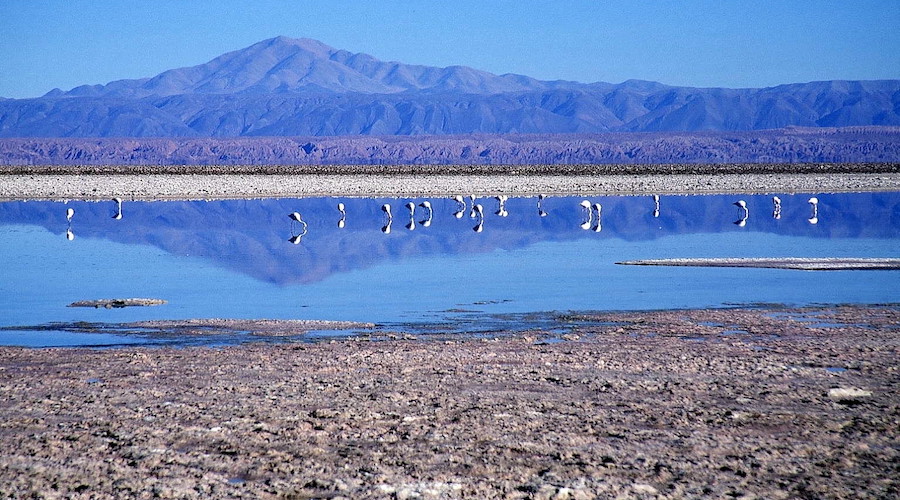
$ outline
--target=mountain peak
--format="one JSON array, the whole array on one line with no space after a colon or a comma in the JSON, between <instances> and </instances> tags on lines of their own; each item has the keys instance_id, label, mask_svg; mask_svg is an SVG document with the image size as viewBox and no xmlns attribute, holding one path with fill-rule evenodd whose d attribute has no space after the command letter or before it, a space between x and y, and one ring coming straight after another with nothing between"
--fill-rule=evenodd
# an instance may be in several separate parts
<instances>
[{"instance_id":1,"label":"mountain peak","mask_svg":"<svg viewBox=\"0 0 900 500\"><path fill-rule=\"evenodd\" d=\"M204 64L167 71L148 79L122 80L103 85L81 86L63 94L64 96L121 97L136 98L193 94L299 94L344 93L389 94L414 91L486 94L537 90L559 86L517 75L497 75L463 66L442 68L381 61L367 54L340 50L314 39L277 36L222 55Z\"/></svg>"},{"instance_id":2,"label":"mountain peak","mask_svg":"<svg viewBox=\"0 0 900 500\"><path fill-rule=\"evenodd\" d=\"M306 51L321 56L326 56L338 50L320 41L309 38L292 38L284 36L279 36L261 41L245 49L241 49L235 52L240 52L243 50L249 50L257 47L263 49L269 48L277 50L291 49Z\"/></svg>"}]
</instances>

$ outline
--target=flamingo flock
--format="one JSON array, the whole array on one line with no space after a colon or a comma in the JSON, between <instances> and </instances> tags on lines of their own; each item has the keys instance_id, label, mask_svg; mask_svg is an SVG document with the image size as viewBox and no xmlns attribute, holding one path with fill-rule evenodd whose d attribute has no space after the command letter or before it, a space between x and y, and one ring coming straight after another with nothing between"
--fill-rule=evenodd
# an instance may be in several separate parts
<instances>
[{"instance_id":1,"label":"flamingo flock","mask_svg":"<svg viewBox=\"0 0 900 500\"><path fill-rule=\"evenodd\" d=\"M463 219L467 211L476 224L471 229L477 233L483 232L485 225L485 208L475 195L455 195L449 198L456 203L452 216L457 219ZM435 209L430 200L423 200L417 204L410 200L404 204L408 217L405 227L408 231L412 231L417 227L430 228L436 216ZM582 213L580 225L581 229L601 232L603 207L599 202L584 199L578 203ZM300 212L295 211L288 214L291 233L289 241L298 245L309 230L309 225L304 219ZM751 204L741 198L732 203L739 209L738 218L733 223L739 227L745 227L750 219ZM501 218L507 218L510 213L507 207L509 195L498 195L487 198L496 202L496 210L492 210L493 214ZM806 219L809 224L816 226L819 222L819 208L820 200L816 197L811 197L806 200L810 208L810 216ZM391 232L394 215L390 203L384 203L381 208L384 215L384 223L380 230L387 235ZM75 208L67 207L65 213L67 225L65 236L69 241L74 240L73 223L75 216ZM782 199L778 196L771 196L772 209L771 217L776 220L782 219ZM343 202L337 204L338 219L337 226L341 229L345 228L348 216L347 208ZM537 216L544 218L550 215L545 206L547 195L539 194L536 199ZM116 197L111 200L116 206L112 219L123 220L123 199ZM652 218L660 218L660 195L652 195Z\"/></svg>"},{"instance_id":2,"label":"flamingo flock","mask_svg":"<svg viewBox=\"0 0 900 500\"><path fill-rule=\"evenodd\" d=\"M485 224L485 209L483 204L477 203L478 199L475 195L455 195L449 198L456 203L452 216L456 219L463 219L468 211L469 217L476 222L472 229L476 233L483 232ZM435 210L430 200L424 200L417 204L410 200L404 204L408 218L404 227L411 232L417 227L429 228L435 217ZM584 230L591 230L598 233L602 231L602 220L603 208L600 202L583 199L579 204L582 213L580 227ZM309 227L297 211L288 215L292 222L292 234L290 242L298 243ZM750 219L750 206L745 200L739 199L732 204L739 209L739 218L733 222L739 227L745 227ZM506 205L510 196L504 195L489 197L496 202L496 209L493 214L504 219L510 215ZM390 202L380 206L385 218L381 231L387 235L391 232L394 214ZM774 195L771 199L772 205L772 218L778 220L782 218L782 199ZM813 213L807 220L812 225L818 224L818 198L814 197L807 199ZM537 212L539 217L543 218L549 215L544 205L547 197L541 193L537 198ZM340 218L337 226L344 229L347 219L347 212L344 203L338 203L337 207ZM652 195L652 218L660 218L660 195ZM300 224L302 231L298 234L293 233L294 223ZM417 213L424 213L418 220Z\"/></svg>"}]
</instances>

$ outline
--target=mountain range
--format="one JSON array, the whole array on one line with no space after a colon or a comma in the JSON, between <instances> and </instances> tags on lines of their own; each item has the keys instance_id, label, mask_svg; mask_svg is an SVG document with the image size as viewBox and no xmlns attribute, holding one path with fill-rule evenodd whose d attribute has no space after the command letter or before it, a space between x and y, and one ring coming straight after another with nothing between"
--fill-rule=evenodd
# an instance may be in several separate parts
<instances>
[{"instance_id":1,"label":"mountain range","mask_svg":"<svg viewBox=\"0 0 900 500\"><path fill-rule=\"evenodd\" d=\"M900 126L900 80L810 82L755 89L695 88L670 86L654 82L631 80L619 84L543 81L516 74L496 75L463 66L435 67L381 61L366 54L335 49L315 40L276 37L218 57L204 64L166 71L151 78L113 81L104 85L83 85L67 91L57 89L33 99L0 99L0 137L191 137L506 134L536 133L541 134L667 131L743 131L791 127Z\"/></svg>"}]
</instances>

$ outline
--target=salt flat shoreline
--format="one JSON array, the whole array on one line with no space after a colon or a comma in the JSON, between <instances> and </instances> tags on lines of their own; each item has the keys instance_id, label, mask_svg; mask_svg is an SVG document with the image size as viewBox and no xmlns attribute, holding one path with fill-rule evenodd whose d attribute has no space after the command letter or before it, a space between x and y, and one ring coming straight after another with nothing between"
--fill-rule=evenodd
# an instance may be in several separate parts
<instances>
[{"instance_id":1,"label":"salt flat shoreline","mask_svg":"<svg viewBox=\"0 0 900 500\"><path fill-rule=\"evenodd\" d=\"M895 498L900 489L896 468L900 454L898 371L900 306L885 305L586 313L560 320L591 321L559 339L558 333L531 331L492 338L437 341L359 339L301 344L254 344L221 348L24 349L0 346L0 472L0 497L211 498Z\"/></svg>"},{"instance_id":2,"label":"salt flat shoreline","mask_svg":"<svg viewBox=\"0 0 900 500\"><path fill-rule=\"evenodd\" d=\"M756 193L806 193L900 191L900 164L724 165L579 165L435 166L431 165L371 166L336 165L316 166L129 166L72 167L62 166L0 167L0 200L97 200L117 197L128 200L268 198L334 196L378 196L393 197L444 196L457 194L526 196L549 195L614 195Z\"/></svg>"}]
</instances>

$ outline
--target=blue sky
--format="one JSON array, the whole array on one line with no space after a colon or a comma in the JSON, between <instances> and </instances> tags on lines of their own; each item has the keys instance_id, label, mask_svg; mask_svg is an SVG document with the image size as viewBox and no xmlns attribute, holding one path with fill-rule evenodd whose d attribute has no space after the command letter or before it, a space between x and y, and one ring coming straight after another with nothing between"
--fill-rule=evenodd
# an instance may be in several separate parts
<instances>
[{"instance_id":1,"label":"blue sky","mask_svg":"<svg viewBox=\"0 0 900 500\"><path fill-rule=\"evenodd\" d=\"M387 1L311 0L201 1L153 0L1 0L0 5L0 97L35 97L57 87L67 90L78 85L149 76L171 68L201 64L221 54L279 35L314 38L334 47L370 54L381 59L438 66L465 65L496 73L521 73L541 79L618 82L633 78L686 86L763 87L786 83L833 79L900 79L900 0L711 0L535 1L525 0Z\"/></svg>"}]
</instances>

